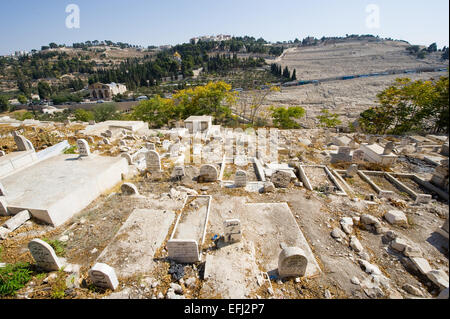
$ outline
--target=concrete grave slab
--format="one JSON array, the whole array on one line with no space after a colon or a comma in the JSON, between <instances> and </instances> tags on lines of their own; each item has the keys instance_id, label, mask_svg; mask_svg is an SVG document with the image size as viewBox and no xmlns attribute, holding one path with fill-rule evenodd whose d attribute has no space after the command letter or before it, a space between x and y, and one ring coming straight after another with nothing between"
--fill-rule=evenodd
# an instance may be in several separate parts
<instances>
[{"instance_id":1,"label":"concrete grave slab","mask_svg":"<svg viewBox=\"0 0 450 319\"><path fill-rule=\"evenodd\" d=\"M144 209L135 209L130 215L127 220L120 229L113 240L103 251L97 259L97 262L108 264L114 268L119 278L124 278L134 276L138 274L150 273L156 264L153 258L157 249L161 247L174 220L176 214L172 211L166 210ZM126 262L123 261L127 258Z\"/></svg>"},{"instance_id":2,"label":"concrete grave slab","mask_svg":"<svg viewBox=\"0 0 450 319\"><path fill-rule=\"evenodd\" d=\"M120 182L123 174L127 172L128 168L127 160L120 157L111 157L91 156L80 159L77 155L59 155L46 160L1 179L0 181L8 190L7 202L9 211L14 214L27 209L33 217L55 226L59 226L84 208L97 197Z\"/></svg>"}]
</instances>

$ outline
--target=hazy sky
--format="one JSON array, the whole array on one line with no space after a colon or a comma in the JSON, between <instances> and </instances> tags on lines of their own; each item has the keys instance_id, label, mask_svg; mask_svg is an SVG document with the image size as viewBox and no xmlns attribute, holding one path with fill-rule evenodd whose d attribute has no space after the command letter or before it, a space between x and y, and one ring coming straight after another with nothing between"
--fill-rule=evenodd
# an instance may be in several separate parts
<instances>
[{"instance_id":1,"label":"hazy sky","mask_svg":"<svg viewBox=\"0 0 450 319\"><path fill-rule=\"evenodd\" d=\"M8 54L18 50L40 49L41 46L53 42L70 45L75 42L83 42L87 40L108 40L146 46L155 45L184 43L194 36L218 34L228 34L238 36L248 35L273 41L301 39L309 35L317 37L328 36L345 36L345 34L371 34L405 40L413 44L428 45L436 41L439 48L449 45L449 0L367 0L228 0L224 1L212 0L27 0L2 0L0 6L0 54ZM66 24L66 7L70 4L77 4L80 10L80 28L67 29ZM365 20L375 11L367 13L365 7L373 3L379 7L379 28L369 28Z\"/></svg>"}]
</instances>

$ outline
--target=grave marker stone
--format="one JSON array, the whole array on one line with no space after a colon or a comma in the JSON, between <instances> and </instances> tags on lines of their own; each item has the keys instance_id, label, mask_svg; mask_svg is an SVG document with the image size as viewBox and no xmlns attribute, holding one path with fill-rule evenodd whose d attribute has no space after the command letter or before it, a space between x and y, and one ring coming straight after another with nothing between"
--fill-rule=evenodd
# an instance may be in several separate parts
<instances>
[{"instance_id":1,"label":"grave marker stone","mask_svg":"<svg viewBox=\"0 0 450 319\"><path fill-rule=\"evenodd\" d=\"M216 181L218 177L218 173L217 169L214 165L208 164L204 164L206 165L201 166L200 171L200 179L204 182L214 182Z\"/></svg>"},{"instance_id":2,"label":"grave marker stone","mask_svg":"<svg viewBox=\"0 0 450 319\"><path fill-rule=\"evenodd\" d=\"M130 154L126 153L121 153L120 156L126 159L128 163L128 165L132 165L132 158Z\"/></svg>"},{"instance_id":3,"label":"grave marker stone","mask_svg":"<svg viewBox=\"0 0 450 319\"><path fill-rule=\"evenodd\" d=\"M61 262L56 255L56 254L52 247L47 243L42 240L38 239L33 239L28 245L31 254L36 262L37 266L45 270L50 271L54 271L59 270L62 266Z\"/></svg>"},{"instance_id":4,"label":"grave marker stone","mask_svg":"<svg viewBox=\"0 0 450 319\"><path fill-rule=\"evenodd\" d=\"M230 219L224 221L224 242L228 243L232 243L240 241L242 237L241 227L240 220L238 219Z\"/></svg>"},{"instance_id":5,"label":"grave marker stone","mask_svg":"<svg viewBox=\"0 0 450 319\"><path fill-rule=\"evenodd\" d=\"M148 151L146 154L146 161L147 169L151 172L157 172L161 171L161 163L159 154L155 151Z\"/></svg>"},{"instance_id":6,"label":"grave marker stone","mask_svg":"<svg viewBox=\"0 0 450 319\"><path fill-rule=\"evenodd\" d=\"M181 178L185 176L185 174L184 167L182 166L175 166L172 175L175 178L181 179Z\"/></svg>"},{"instance_id":7,"label":"grave marker stone","mask_svg":"<svg viewBox=\"0 0 450 319\"><path fill-rule=\"evenodd\" d=\"M197 241L193 240L169 240L167 243L167 247L169 258L180 263L194 263L199 261L199 251Z\"/></svg>"},{"instance_id":8,"label":"grave marker stone","mask_svg":"<svg viewBox=\"0 0 450 319\"><path fill-rule=\"evenodd\" d=\"M247 184L247 174L246 172L242 170L238 170L235 175L235 186L238 187L245 187Z\"/></svg>"},{"instance_id":9,"label":"grave marker stone","mask_svg":"<svg viewBox=\"0 0 450 319\"><path fill-rule=\"evenodd\" d=\"M103 263L96 263L89 271L89 276L94 285L104 288L114 290L118 287L119 283L114 269L108 265Z\"/></svg>"},{"instance_id":10,"label":"grave marker stone","mask_svg":"<svg viewBox=\"0 0 450 319\"><path fill-rule=\"evenodd\" d=\"M352 164L346 171L345 175L348 177L352 178L353 177L358 173L358 165L354 164Z\"/></svg>"},{"instance_id":11,"label":"grave marker stone","mask_svg":"<svg viewBox=\"0 0 450 319\"><path fill-rule=\"evenodd\" d=\"M154 152L155 148L155 144L153 143L147 143L146 142L145 147L147 150L153 150Z\"/></svg>"},{"instance_id":12,"label":"grave marker stone","mask_svg":"<svg viewBox=\"0 0 450 319\"><path fill-rule=\"evenodd\" d=\"M287 188L289 185L291 179L291 175L287 172L279 170L272 175L272 179L271 180L276 188Z\"/></svg>"},{"instance_id":13,"label":"grave marker stone","mask_svg":"<svg viewBox=\"0 0 450 319\"><path fill-rule=\"evenodd\" d=\"M383 153L383 155L387 155L391 154L394 149L395 145L392 141L390 142L388 142L385 146Z\"/></svg>"},{"instance_id":14,"label":"grave marker stone","mask_svg":"<svg viewBox=\"0 0 450 319\"><path fill-rule=\"evenodd\" d=\"M105 131L104 136L108 138L111 138L113 134L111 130L110 131L109 129Z\"/></svg>"},{"instance_id":15,"label":"grave marker stone","mask_svg":"<svg viewBox=\"0 0 450 319\"><path fill-rule=\"evenodd\" d=\"M18 151L23 151L34 150L34 148L31 142L23 136L18 134L16 133L18 132L13 132L13 137L18 149Z\"/></svg>"},{"instance_id":16,"label":"grave marker stone","mask_svg":"<svg viewBox=\"0 0 450 319\"><path fill-rule=\"evenodd\" d=\"M353 153L352 157L352 161L355 162L363 162L364 160L364 155L365 157L364 151L360 150L355 150Z\"/></svg>"},{"instance_id":17,"label":"grave marker stone","mask_svg":"<svg viewBox=\"0 0 450 319\"><path fill-rule=\"evenodd\" d=\"M308 261L303 250L297 247L285 247L281 252L279 256L278 265L278 272L281 278L288 277L300 277L305 275Z\"/></svg>"},{"instance_id":18,"label":"grave marker stone","mask_svg":"<svg viewBox=\"0 0 450 319\"><path fill-rule=\"evenodd\" d=\"M89 156L91 155L89 145L87 141L83 139L78 139L77 142L78 149L80 156L85 157Z\"/></svg>"}]
</instances>

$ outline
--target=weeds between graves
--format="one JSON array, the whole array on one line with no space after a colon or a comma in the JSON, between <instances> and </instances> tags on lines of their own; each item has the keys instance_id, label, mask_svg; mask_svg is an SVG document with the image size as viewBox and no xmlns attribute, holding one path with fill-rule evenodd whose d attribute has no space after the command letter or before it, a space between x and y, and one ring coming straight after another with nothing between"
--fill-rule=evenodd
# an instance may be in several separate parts
<instances>
[{"instance_id":1,"label":"weeds between graves","mask_svg":"<svg viewBox=\"0 0 450 319\"><path fill-rule=\"evenodd\" d=\"M66 244L58 240L51 240L47 238L42 239L49 244L55 251L56 255L63 258L66 252L65 251Z\"/></svg>"},{"instance_id":2,"label":"weeds between graves","mask_svg":"<svg viewBox=\"0 0 450 319\"><path fill-rule=\"evenodd\" d=\"M58 271L57 277L55 281L51 286L52 289L51 296L52 299L61 299L65 297L65 290L67 289L66 282L65 278L66 276L65 272L62 269Z\"/></svg>"},{"instance_id":3,"label":"weeds between graves","mask_svg":"<svg viewBox=\"0 0 450 319\"><path fill-rule=\"evenodd\" d=\"M24 287L26 283L30 281L32 277L32 272L28 263L20 263L6 265L5 267L0 268L0 296L15 296L18 290Z\"/></svg>"}]
</instances>

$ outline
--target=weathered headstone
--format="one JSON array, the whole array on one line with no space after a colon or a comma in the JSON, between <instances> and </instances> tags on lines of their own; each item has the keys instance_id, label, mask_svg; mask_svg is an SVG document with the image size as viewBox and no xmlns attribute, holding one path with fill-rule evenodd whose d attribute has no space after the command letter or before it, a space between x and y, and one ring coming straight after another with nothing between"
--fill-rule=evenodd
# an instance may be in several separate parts
<instances>
[{"instance_id":1,"label":"weathered headstone","mask_svg":"<svg viewBox=\"0 0 450 319\"><path fill-rule=\"evenodd\" d=\"M346 146L340 146L338 149L338 154L344 155L347 156L350 154L351 150L351 148Z\"/></svg>"},{"instance_id":2,"label":"weathered headstone","mask_svg":"<svg viewBox=\"0 0 450 319\"><path fill-rule=\"evenodd\" d=\"M280 170L277 170L272 176L271 180L276 188L287 188L289 185L291 178L291 174L288 173L288 172Z\"/></svg>"},{"instance_id":3,"label":"weathered headstone","mask_svg":"<svg viewBox=\"0 0 450 319\"><path fill-rule=\"evenodd\" d=\"M38 239L33 239L28 245L31 254L36 262L37 266L43 269L48 271L52 271L59 270L62 266L61 262L56 255L56 254L52 247L47 243L42 240Z\"/></svg>"},{"instance_id":4,"label":"weathered headstone","mask_svg":"<svg viewBox=\"0 0 450 319\"><path fill-rule=\"evenodd\" d=\"M232 243L240 241L242 237L241 226L240 220L238 219L230 219L224 221L224 242L228 243Z\"/></svg>"},{"instance_id":5,"label":"weathered headstone","mask_svg":"<svg viewBox=\"0 0 450 319\"><path fill-rule=\"evenodd\" d=\"M8 221L7 220L3 226L4 227L12 231L13 231L19 227L32 217L31 216L28 210L24 210L11 217Z\"/></svg>"},{"instance_id":6,"label":"weathered headstone","mask_svg":"<svg viewBox=\"0 0 450 319\"><path fill-rule=\"evenodd\" d=\"M154 152L155 148L155 144L153 143L147 143L146 142L145 147L147 150L153 150Z\"/></svg>"},{"instance_id":7,"label":"weathered headstone","mask_svg":"<svg viewBox=\"0 0 450 319\"><path fill-rule=\"evenodd\" d=\"M162 147L164 150L168 150L171 144L170 141L166 140L165 139L162 143Z\"/></svg>"},{"instance_id":8,"label":"weathered headstone","mask_svg":"<svg viewBox=\"0 0 450 319\"><path fill-rule=\"evenodd\" d=\"M137 188L134 184L130 183L125 183L121 185L121 190L123 194L128 195L139 195L138 189Z\"/></svg>"},{"instance_id":9,"label":"weathered headstone","mask_svg":"<svg viewBox=\"0 0 450 319\"><path fill-rule=\"evenodd\" d=\"M285 247L281 252L279 256L278 265L278 272L281 278L288 277L300 277L305 275L308 262L305 254L303 250L297 247Z\"/></svg>"},{"instance_id":10,"label":"weathered headstone","mask_svg":"<svg viewBox=\"0 0 450 319\"><path fill-rule=\"evenodd\" d=\"M161 171L161 163L159 154L155 151L148 151L146 154L146 161L147 169L151 172L157 172Z\"/></svg>"},{"instance_id":11,"label":"weathered headstone","mask_svg":"<svg viewBox=\"0 0 450 319\"><path fill-rule=\"evenodd\" d=\"M119 283L114 269L108 265L103 263L96 263L89 271L89 276L94 285L100 287L108 289L114 290L118 287Z\"/></svg>"},{"instance_id":12,"label":"weathered headstone","mask_svg":"<svg viewBox=\"0 0 450 319\"><path fill-rule=\"evenodd\" d=\"M197 241L193 240L169 240L167 243L167 247L169 258L180 263L194 263L199 261L199 253Z\"/></svg>"},{"instance_id":13,"label":"weathered headstone","mask_svg":"<svg viewBox=\"0 0 450 319\"><path fill-rule=\"evenodd\" d=\"M126 159L128 163L128 165L132 165L132 158L130 154L126 153L121 153L120 156Z\"/></svg>"},{"instance_id":14,"label":"weathered headstone","mask_svg":"<svg viewBox=\"0 0 450 319\"><path fill-rule=\"evenodd\" d=\"M110 131L109 129L105 131L104 136L108 138L111 138L113 134L111 130Z\"/></svg>"},{"instance_id":15,"label":"weathered headstone","mask_svg":"<svg viewBox=\"0 0 450 319\"><path fill-rule=\"evenodd\" d=\"M173 170L172 177L180 179L185 176L185 171L183 166L175 166Z\"/></svg>"},{"instance_id":16,"label":"weathered headstone","mask_svg":"<svg viewBox=\"0 0 450 319\"><path fill-rule=\"evenodd\" d=\"M393 142L388 142L385 146L383 153L383 155L387 155L391 154L394 149L395 145Z\"/></svg>"},{"instance_id":17,"label":"weathered headstone","mask_svg":"<svg viewBox=\"0 0 450 319\"><path fill-rule=\"evenodd\" d=\"M90 156L90 150L89 145L87 141L83 139L79 139L78 138L77 143L79 154L80 156L85 157Z\"/></svg>"},{"instance_id":18,"label":"weathered headstone","mask_svg":"<svg viewBox=\"0 0 450 319\"><path fill-rule=\"evenodd\" d=\"M18 151L23 151L34 150L34 148L31 142L23 136L18 134L15 132L13 132L13 137L18 149Z\"/></svg>"},{"instance_id":19,"label":"weathered headstone","mask_svg":"<svg viewBox=\"0 0 450 319\"><path fill-rule=\"evenodd\" d=\"M364 151L360 150L355 150L353 153L352 157L352 161L355 162L363 162L364 160L364 155L365 157Z\"/></svg>"},{"instance_id":20,"label":"weathered headstone","mask_svg":"<svg viewBox=\"0 0 450 319\"><path fill-rule=\"evenodd\" d=\"M345 175L348 177L352 178L353 177L358 173L358 165L354 164L352 164L346 171Z\"/></svg>"},{"instance_id":21,"label":"weathered headstone","mask_svg":"<svg viewBox=\"0 0 450 319\"><path fill-rule=\"evenodd\" d=\"M235 175L235 186L238 187L245 187L247 184L247 174L246 172L242 170L238 170Z\"/></svg>"},{"instance_id":22,"label":"weathered headstone","mask_svg":"<svg viewBox=\"0 0 450 319\"><path fill-rule=\"evenodd\" d=\"M217 169L214 165L208 164L204 164L206 165L201 166L200 171L200 176L199 176L202 182L212 182L216 181L218 177L218 173Z\"/></svg>"}]
</instances>

